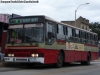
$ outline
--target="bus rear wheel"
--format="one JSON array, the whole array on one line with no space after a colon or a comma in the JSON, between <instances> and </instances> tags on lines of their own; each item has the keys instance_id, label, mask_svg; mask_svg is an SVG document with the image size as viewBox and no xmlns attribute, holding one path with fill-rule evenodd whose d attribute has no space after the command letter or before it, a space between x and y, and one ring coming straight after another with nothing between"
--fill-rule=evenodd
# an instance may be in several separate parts
<instances>
[{"instance_id":1,"label":"bus rear wheel","mask_svg":"<svg viewBox=\"0 0 100 75\"><path fill-rule=\"evenodd\" d=\"M91 59L91 55L89 53L87 56L87 61L84 61L80 63L83 65L90 65Z\"/></svg>"},{"instance_id":2,"label":"bus rear wheel","mask_svg":"<svg viewBox=\"0 0 100 75\"><path fill-rule=\"evenodd\" d=\"M57 60L56 67L58 68L62 67L63 63L64 58L63 60L63 54L60 52L59 52Z\"/></svg>"}]
</instances>

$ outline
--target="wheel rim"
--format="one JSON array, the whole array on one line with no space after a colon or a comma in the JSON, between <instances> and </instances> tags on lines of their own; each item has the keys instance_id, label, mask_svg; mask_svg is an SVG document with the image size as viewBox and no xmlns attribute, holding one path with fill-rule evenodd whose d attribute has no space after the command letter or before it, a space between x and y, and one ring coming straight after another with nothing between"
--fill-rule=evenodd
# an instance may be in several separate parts
<instances>
[{"instance_id":1,"label":"wheel rim","mask_svg":"<svg viewBox=\"0 0 100 75\"><path fill-rule=\"evenodd\" d=\"M62 54L59 54L58 59L58 65L62 66L63 62L63 59Z\"/></svg>"}]
</instances>

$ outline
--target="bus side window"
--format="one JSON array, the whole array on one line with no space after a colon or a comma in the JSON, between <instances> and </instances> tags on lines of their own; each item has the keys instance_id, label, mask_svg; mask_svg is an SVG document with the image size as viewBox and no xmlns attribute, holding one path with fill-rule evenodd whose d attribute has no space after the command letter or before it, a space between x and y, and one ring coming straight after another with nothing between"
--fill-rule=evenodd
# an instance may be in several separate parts
<instances>
[{"instance_id":1,"label":"bus side window","mask_svg":"<svg viewBox=\"0 0 100 75\"><path fill-rule=\"evenodd\" d=\"M75 37L75 29L72 29L72 36Z\"/></svg>"},{"instance_id":2,"label":"bus side window","mask_svg":"<svg viewBox=\"0 0 100 75\"><path fill-rule=\"evenodd\" d=\"M68 27L68 41L72 41L73 37L72 39L72 28L70 27Z\"/></svg>"},{"instance_id":3,"label":"bus side window","mask_svg":"<svg viewBox=\"0 0 100 75\"><path fill-rule=\"evenodd\" d=\"M80 43L82 43L82 31L79 31L79 33Z\"/></svg>"},{"instance_id":4,"label":"bus side window","mask_svg":"<svg viewBox=\"0 0 100 75\"><path fill-rule=\"evenodd\" d=\"M95 35L93 33L93 39L92 42L94 46L95 44Z\"/></svg>"},{"instance_id":5,"label":"bus side window","mask_svg":"<svg viewBox=\"0 0 100 75\"><path fill-rule=\"evenodd\" d=\"M92 40L93 38L91 32L90 34L90 44L92 44Z\"/></svg>"},{"instance_id":6,"label":"bus side window","mask_svg":"<svg viewBox=\"0 0 100 75\"><path fill-rule=\"evenodd\" d=\"M89 44L91 44L91 34L89 32Z\"/></svg>"},{"instance_id":7,"label":"bus side window","mask_svg":"<svg viewBox=\"0 0 100 75\"><path fill-rule=\"evenodd\" d=\"M87 32L85 32L85 43L87 43Z\"/></svg>"},{"instance_id":8,"label":"bus side window","mask_svg":"<svg viewBox=\"0 0 100 75\"><path fill-rule=\"evenodd\" d=\"M94 39L94 35L92 34L91 34L92 38L92 44L95 44L93 43Z\"/></svg>"},{"instance_id":9,"label":"bus side window","mask_svg":"<svg viewBox=\"0 0 100 75\"><path fill-rule=\"evenodd\" d=\"M79 42L79 31L80 30L76 29L75 34L75 42Z\"/></svg>"},{"instance_id":10,"label":"bus side window","mask_svg":"<svg viewBox=\"0 0 100 75\"><path fill-rule=\"evenodd\" d=\"M72 41L75 41L75 30L76 29L72 28Z\"/></svg>"},{"instance_id":11,"label":"bus side window","mask_svg":"<svg viewBox=\"0 0 100 75\"><path fill-rule=\"evenodd\" d=\"M82 31L82 43L86 42L85 41L84 38L85 36L84 31Z\"/></svg>"},{"instance_id":12,"label":"bus side window","mask_svg":"<svg viewBox=\"0 0 100 75\"><path fill-rule=\"evenodd\" d=\"M86 34L86 43L89 43L89 35L87 31Z\"/></svg>"},{"instance_id":13,"label":"bus side window","mask_svg":"<svg viewBox=\"0 0 100 75\"><path fill-rule=\"evenodd\" d=\"M55 38L55 24L51 22L47 22L46 25L46 44L52 44L54 42Z\"/></svg>"},{"instance_id":14,"label":"bus side window","mask_svg":"<svg viewBox=\"0 0 100 75\"><path fill-rule=\"evenodd\" d=\"M62 25L58 24L57 27L57 39L64 40L65 40L65 27Z\"/></svg>"},{"instance_id":15,"label":"bus side window","mask_svg":"<svg viewBox=\"0 0 100 75\"><path fill-rule=\"evenodd\" d=\"M98 45L98 37L99 36L95 35L95 45Z\"/></svg>"},{"instance_id":16,"label":"bus side window","mask_svg":"<svg viewBox=\"0 0 100 75\"><path fill-rule=\"evenodd\" d=\"M66 30L66 41L68 41L68 27L64 27L66 28L65 32Z\"/></svg>"}]
</instances>

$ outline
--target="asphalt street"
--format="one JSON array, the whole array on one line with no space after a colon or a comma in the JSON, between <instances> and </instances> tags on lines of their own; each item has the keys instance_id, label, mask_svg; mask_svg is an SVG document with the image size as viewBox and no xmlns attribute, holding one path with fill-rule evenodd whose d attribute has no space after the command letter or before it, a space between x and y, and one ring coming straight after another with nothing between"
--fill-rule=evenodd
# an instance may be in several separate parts
<instances>
[{"instance_id":1,"label":"asphalt street","mask_svg":"<svg viewBox=\"0 0 100 75\"><path fill-rule=\"evenodd\" d=\"M28 66L22 65L22 64L18 66L19 65L15 66L17 65L11 66L10 65L6 67L0 67L0 75L100 75L100 61L95 61L90 63L92 64L88 66L82 65L78 63L74 63L67 65L65 65L61 68L56 68L52 65L37 65L31 68L27 67Z\"/></svg>"}]
</instances>

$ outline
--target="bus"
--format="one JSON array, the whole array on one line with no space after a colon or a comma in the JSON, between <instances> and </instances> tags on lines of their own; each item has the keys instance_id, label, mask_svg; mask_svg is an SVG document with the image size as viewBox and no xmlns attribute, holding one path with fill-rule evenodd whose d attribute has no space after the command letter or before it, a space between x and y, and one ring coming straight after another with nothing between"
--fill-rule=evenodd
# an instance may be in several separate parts
<instances>
[{"instance_id":1,"label":"bus","mask_svg":"<svg viewBox=\"0 0 100 75\"><path fill-rule=\"evenodd\" d=\"M70 25L59 22L56 21L51 18L44 15L37 15L33 16L24 16L15 18L11 18L8 30L7 42L5 48L5 62L14 63L28 63L28 65L31 64L30 66L32 66L39 63L42 64L53 64L57 67L59 68L63 66L64 63L77 62L78 62L84 65L90 65L90 63L93 59L94 60L98 59L98 39L98 35L95 33L78 28Z\"/></svg>"},{"instance_id":2,"label":"bus","mask_svg":"<svg viewBox=\"0 0 100 75\"><path fill-rule=\"evenodd\" d=\"M6 43L7 35L8 24L3 22L0 22L0 61L4 59L4 51Z\"/></svg>"}]
</instances>

